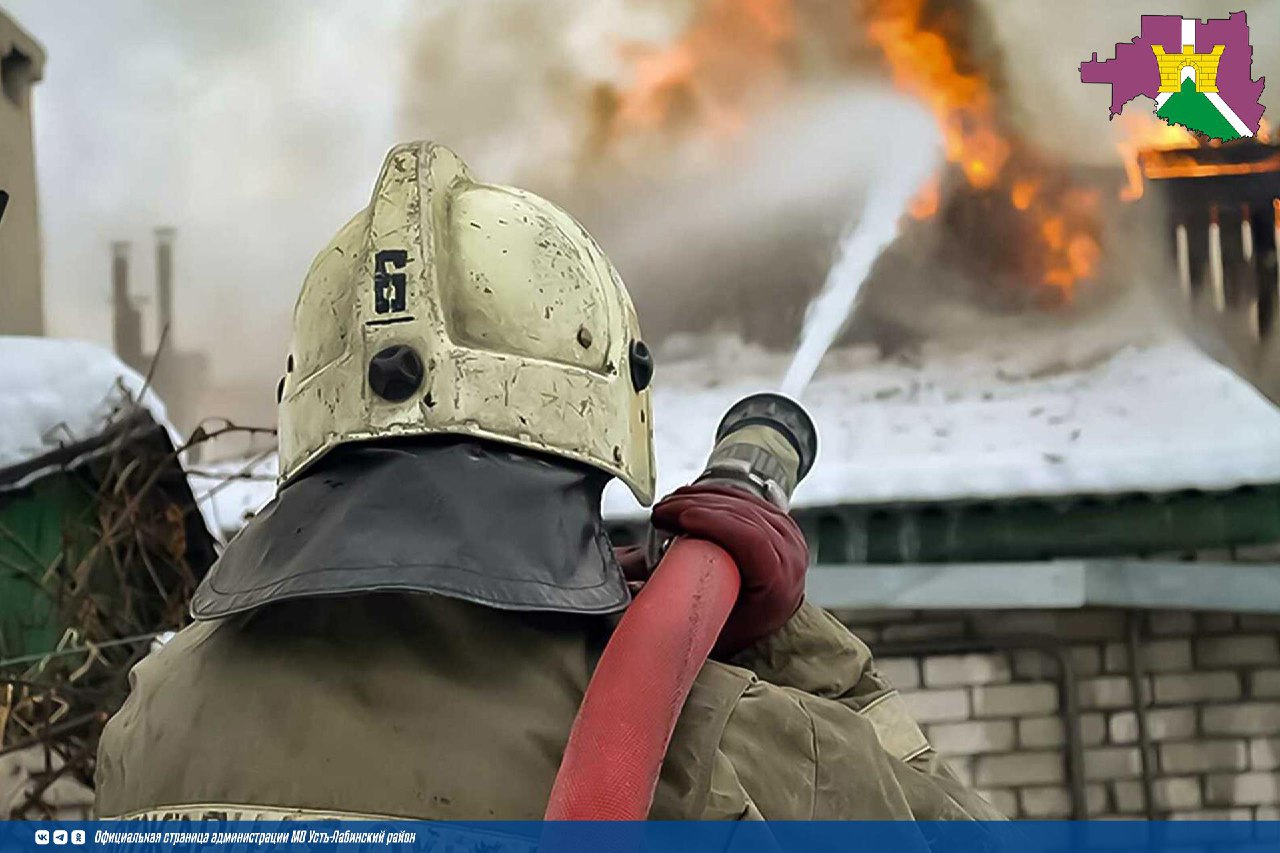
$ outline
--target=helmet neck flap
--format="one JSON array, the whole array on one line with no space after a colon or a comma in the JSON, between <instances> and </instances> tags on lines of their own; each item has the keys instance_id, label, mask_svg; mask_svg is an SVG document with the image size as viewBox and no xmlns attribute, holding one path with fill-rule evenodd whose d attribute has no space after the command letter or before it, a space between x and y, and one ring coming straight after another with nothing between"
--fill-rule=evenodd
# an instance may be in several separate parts
<instances>
[{"instance_id":1,"label":"helmet neck flap","mask_svg":"<svg viewBox=\"0 0 1280 853\"><path fill-rule=\"evenodd\" d=\"M286 487L235 538L201 584L192 601L192 615L199 620L219 619L286 599L389 591L433 593L503 609L598 614L624 609L630 595L603 530L599 501L608 476L587 466L484 441L447 439L362 443L338 448Z\"/></svg>"}]
</instances>

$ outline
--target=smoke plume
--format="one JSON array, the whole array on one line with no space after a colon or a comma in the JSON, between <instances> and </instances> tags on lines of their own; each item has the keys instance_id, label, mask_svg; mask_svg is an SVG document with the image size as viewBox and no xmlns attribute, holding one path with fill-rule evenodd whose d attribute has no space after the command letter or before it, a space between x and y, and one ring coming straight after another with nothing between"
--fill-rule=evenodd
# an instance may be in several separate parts
<instances>
[{"instance_id":1,"label":"smoke plume","mask_svg":"<svg viewBox=\"0 0 1280 853\"><path fill-rule=\"evenodd\" d=\"M783 393L799 399L822 359L848 321L857 304L858 293L880 254L896 237L910 202L939 164L937 134L930 125L918 128L902 128L901 144L890 148L868 192L860 214L840 241L835 258L821 290L807 308L798 346L782 383Z\"/></svg>"}]
</instances>

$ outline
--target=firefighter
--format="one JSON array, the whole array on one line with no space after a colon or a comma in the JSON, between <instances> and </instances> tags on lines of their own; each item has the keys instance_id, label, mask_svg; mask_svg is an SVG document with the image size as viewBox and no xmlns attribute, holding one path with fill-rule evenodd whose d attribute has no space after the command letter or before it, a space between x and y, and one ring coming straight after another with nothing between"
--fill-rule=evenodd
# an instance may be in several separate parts
<instances>
[{"instance_id":1,"label":"firefighter","mask_svg":"<svg viewBox=\"0 0 1280 853\"><path fill-rule=\"evenodd\" d=\"M429 819L536 819L542 816L570 729L594 665L630 595L622 564L641 577L646 565L634 550L617 557L603 533L599 499L607 480L617 477L646 505L654 488L650 386L653 367L626 290L610 262L581 226L557 207L528 192L477 182L454 152L433 143L411 143L390 151L371 199L316 259L304 281L279 398L280 486L276 498L229 544L192 599L193 624L134 668L131 696L102 733L96 775L98 815L189 818L386 817ZM726 548L740 568L743 593L678 719L651 812L651 818L844 819L998 817L943 766L860 640L803 597L808 548L792 518L763 499L722 487L694 485L677 491L653 510L657 529L705 538Z\"/></svg>"}]
</instances>

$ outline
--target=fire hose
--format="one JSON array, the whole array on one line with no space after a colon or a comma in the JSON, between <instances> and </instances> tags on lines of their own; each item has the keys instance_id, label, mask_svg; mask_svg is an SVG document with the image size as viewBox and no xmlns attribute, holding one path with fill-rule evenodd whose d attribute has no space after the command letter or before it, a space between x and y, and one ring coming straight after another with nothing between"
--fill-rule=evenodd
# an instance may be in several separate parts
<instances>
[{"instance_id":1,"label":"fire hose","mask_svg":"<svg viewBox=\"0 0 1280 853\"><path fill-rule=\"evenodd\" d=\"M738 569L727 552L713 543L681 536L673 541L611 636L591 678L571 731L545 814L545 820L646 820L672 733L693 684L737 600L740 584ZM804 410L790 399L774 394L755 394L731 406L717 430L715 447L699 481L729 484L752 491L785 508L792 492L811 467L817 448L816 430Z\"/></svg>"}]
</instances>

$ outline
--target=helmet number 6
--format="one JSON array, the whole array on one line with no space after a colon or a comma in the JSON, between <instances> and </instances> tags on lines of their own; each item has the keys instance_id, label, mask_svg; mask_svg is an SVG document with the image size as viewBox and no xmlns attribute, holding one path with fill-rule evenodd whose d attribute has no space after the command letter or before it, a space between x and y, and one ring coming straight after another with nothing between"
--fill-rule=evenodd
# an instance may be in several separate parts
<instances>
[{"instance_id":1,"label":"helmet number 6","mask_svg":"<svg viewBox=\"0 0 1280 853\"><path fill-rule=\"evenodd\" d=\"M406 276L403 270L407 262L407 251L403 249L386 249L378 252L375 257L375 269L373 281L375 313L380 314L405 311L406 307Z\"/></svg>"}]
</instances>

